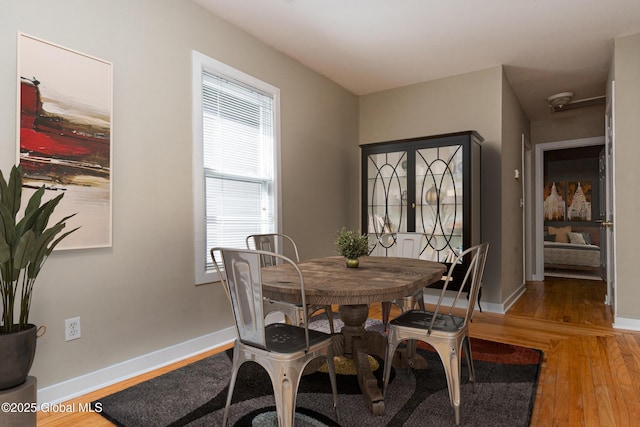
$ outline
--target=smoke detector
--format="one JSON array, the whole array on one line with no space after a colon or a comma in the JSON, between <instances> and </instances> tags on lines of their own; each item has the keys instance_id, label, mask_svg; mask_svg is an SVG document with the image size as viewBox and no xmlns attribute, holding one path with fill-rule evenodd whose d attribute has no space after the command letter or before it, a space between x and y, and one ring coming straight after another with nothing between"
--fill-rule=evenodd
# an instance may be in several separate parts
<instances>
[{"instance_id":1,"label":"smoke detector","mask_svg":"<svg viewBox=\"0 0 640 427\"><path fill-rule=\"evenodd\" d=\"M575 93L571 92L563 92L556 94L549 97L546 99L551 107L557 107L561 108L565 105L570 104Z\"/></svg>"}]
</instances>

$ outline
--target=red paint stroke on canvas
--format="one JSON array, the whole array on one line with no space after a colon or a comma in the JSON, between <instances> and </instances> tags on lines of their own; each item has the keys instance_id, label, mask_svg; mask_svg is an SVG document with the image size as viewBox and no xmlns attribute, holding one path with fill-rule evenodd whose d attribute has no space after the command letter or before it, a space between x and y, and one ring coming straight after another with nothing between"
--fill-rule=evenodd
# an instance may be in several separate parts
<instances>
[{"instance_id":1,"label":"red paint stroke on canvas","mask_svg":"<svg viewBox=\"0 0 640 427\"><path fill-rule=\"evenodd\" d=\"M20 154L25 176L37 179L58 182L71 182L76 175L88 175L108 177L110 168L110 129L84 123L71 117L49 113L44 111L39 86L40 82L36 78L31 79L21 78Z\"/></svg>"}]
</instances>

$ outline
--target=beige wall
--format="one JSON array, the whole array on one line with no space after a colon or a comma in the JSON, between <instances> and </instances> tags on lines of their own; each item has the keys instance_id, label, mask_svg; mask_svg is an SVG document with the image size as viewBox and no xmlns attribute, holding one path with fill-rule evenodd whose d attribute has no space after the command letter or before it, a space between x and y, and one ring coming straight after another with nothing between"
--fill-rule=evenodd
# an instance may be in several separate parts
<instances>
[{"instance_id":1,"label":"beige wall","mask_svg":"<svg viewBox=\"0 0 640 427\"><path fill-rule=\"evenodd\" d=\"M359 139L361 144L468 130L477 130L485 139L485 145L491 146L493 141L498 140L500 135L501 81L501 66L488 69L371 94L360 97L360 108Z\"/></svg>"},{"instance_id":2,"label":"beige wall","mask_svg":"<svg viewBox=\"0 0 640 427\"><path fill-rule=\"evenodd\" d=\"M367 143L394 140L469 130L477 130L486 139L482 145L482 197L483 239L491 243L483 288L483 301L499 304L503 302L501 284L504 279L501 270L501 257L504 253L502 241L503 235L501 226L503 219L503 171L501 155L504 134L501 125L503 118L503 73L501 65L479 71L367 95L360 98L360 144ZM520 137L513 139L512 132L508 131L509 144L519 144ZM521 272L514 280L510 272L507 279L522 284ZM505 210L510 215L519 212L519 208ZM511 95L508 106L513 107Z\"/></svg>"},{"instance_id":3,"label":"beige wall","mask_svg":"<svg viewBox=\"0 0 640 427\"><path fill-rule=\"evenodd\" d=\"M524 249L523 232L523 220L524 210L520 201L524 199L523 188L522 143L523 133L526 141L530 139L529 122L505 76L503 76L502 85L502 131L501 162L502 178L501 182L502 204L501 226L502 246L501 257L502 261L501 302L507 301L512 302L524 282L523 253ZM515 173L516 168L520 174L520 178L516 179Z\"/></svg>"},{"instance_id":4,"label":"beige wall","mask_svg":"<svg viewBox=\"0 0 640 427\"><path fill-rule=\"evenodd\" d=\"M596 106L581 110L577 110L560 113L556 113L556 115L544 120L536 120L531 123L532 143L534 144L579 139L600 136L604 136L604 120L605 110L604 106Z\"/></svg>"},{"instance_id":5,"label":"beige wall","mask_svg":"<svg viewBox=\"0 0 640 427\"><path fill-rule=\"evenodd\" d=\"M41 388L231 326L232 322L225 294L219 285L194 286L194 276L191 141L191 52L192 48L281 88L283 231L297 239L303 257L334 254L333 234L348 221L357 221L357 164L358 100L354 95L188 1L168 0L51 1L32 0L3 2L0 25L0 169L7 171L16 157L16 42L18 30L114 63L113 248L54 252L36 285L30 321L47 327L47 333L39 340L33 371ZM64 319L81 316L82 339L64 343Z\"/></svg>"},{"instance_id":6,"label":"beige wall","mask_svg":"<svg viewBox=\"0 0 640 427\"><path fill-rule=\"evenodd\" d=\"M640 146L638 142L640 133L640 34L632 36L616 39L614 56L613 75L615 82L615 101L614 105L615 133L615 204L614 228L615 236L615 252L617 260L616 297L618 317L629 319L640 319L640 290L637 267L638 257L637 243L640 239L640 229L638 225L638 214L640 210L640 198L635 191L640 184Z\"/></svg>"}]
</instances>

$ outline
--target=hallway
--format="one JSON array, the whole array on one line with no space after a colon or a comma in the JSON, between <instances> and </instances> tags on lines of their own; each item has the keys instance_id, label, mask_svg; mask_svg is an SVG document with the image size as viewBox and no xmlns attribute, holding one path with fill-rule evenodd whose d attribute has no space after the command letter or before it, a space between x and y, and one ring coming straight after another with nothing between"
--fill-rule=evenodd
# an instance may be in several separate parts
<instances>
[{"instance_id":1,"label":"hallway","mask_svg":"<svg viewBox=\"0 0 640 427\"><path fill-rule=\"evenodd\" d=\"M600 280L578 279L546 276L544 282L528 282L525 294L507 311L507 316L521 316L554 321L611 327L613 323L612 309L604 304L606 293L606 284Z\"/></svg>"}]
</instances>

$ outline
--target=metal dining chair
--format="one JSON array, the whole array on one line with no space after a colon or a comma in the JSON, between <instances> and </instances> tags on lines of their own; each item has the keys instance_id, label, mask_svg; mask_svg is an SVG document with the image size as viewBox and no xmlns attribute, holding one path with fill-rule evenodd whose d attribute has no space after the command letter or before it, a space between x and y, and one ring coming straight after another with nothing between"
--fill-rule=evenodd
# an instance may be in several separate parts
<instances>
[{"instance_id":1,"label":"metal dining chair","mask_svg":"<svg viewBox=\"0 0 640 427\"><path fill-rule=\"evenodd\" d=\"M410 310L389 322L389 332L387 338L387 349L383 376L384 380L383 393L384 397L388 386L393 356L398 345L405 340L419 340L425 342L434 347L443 364L448 386L450 401L454 410L456 426L460 421L460 404L461 358L464 351L466 357L470 380L473 384L473 389L475 393L475 378L468 329L468 325L471 320L477 300L485 265L489 243L483 243L463 251L449 269L439 299L433 311L419 310ZM455 266L466 257L470 261L462 283L451 306L442 308L442 303ZM467 306L463 316L453 314L464 288L469 283L469 294ZM409 367L413 361L410 355Z\"/></svg>"},{"instance_id":2,"label":"metal dining chair","mask_svg":"<svg viewBox=\"0 0 640 427\"><path fill-rule=\"evenodd\" d=\"M331 305L299 305L282 301L264 298L264 303L265 315L274 312L280 312L292 323L298 326L303 325L303 312L306 312L307 317L311 317L317 311L324 310L327 316L331 333L335 332ZM248 249L253 249L276 253L281 255L285 255L285 246L288 246L295 256L295 263L300 262L298 249L294 240L286 234L268 233L266 234L255 234L247 236L246 241L246 245ZM261 256L261 264L263 267L275 265L280 262L280 258L266 255Z\"/></svg>"},{"instance_id":3,"label":"metal dining chair","mask_svg":"<svg viewBox=\"0 0 640 427\"><path fill-rule=\"evenodd\" d=\"M424 234L413 232L400 232L392 234L395 238L396 252L396 257L413 258L418 259L420 255L420 251ZM423 288L421 288L409 296L406 296L402 298L391 301L386 301L382 302L382 321L386 328L388 323L392 304L396 305L403 313L418 306L421 310L425 310Z\"/></svg>"},{"instance_id":4,"label":"metal dining chair","mask_svg":"<svg viewBox=\"0 0 640 427\"><path fill-rule=\"evenodd\" d=\"M294 261L281 255L267 251L224 248L212 248L210 252L215 267L223 284L232 307L237 333L233 349L233 365L222 425L227 427L229 411L239 368L244 362L253 361L261 365L268 373L273 386L279 427L290 427L294 425L296 401L298 386L305 367L314 359L321 357L326 358L333 396L333 406L338 423L337 390L332 335L322 332L308 329L306 312L303 312L304 327L281 323L266 324L264 306L258 302L262 300L261 257L279 258L283 263L290 265L299 278L300 298L304 307L306 302L303 275Z\"/></svg>"}]
</instances>

